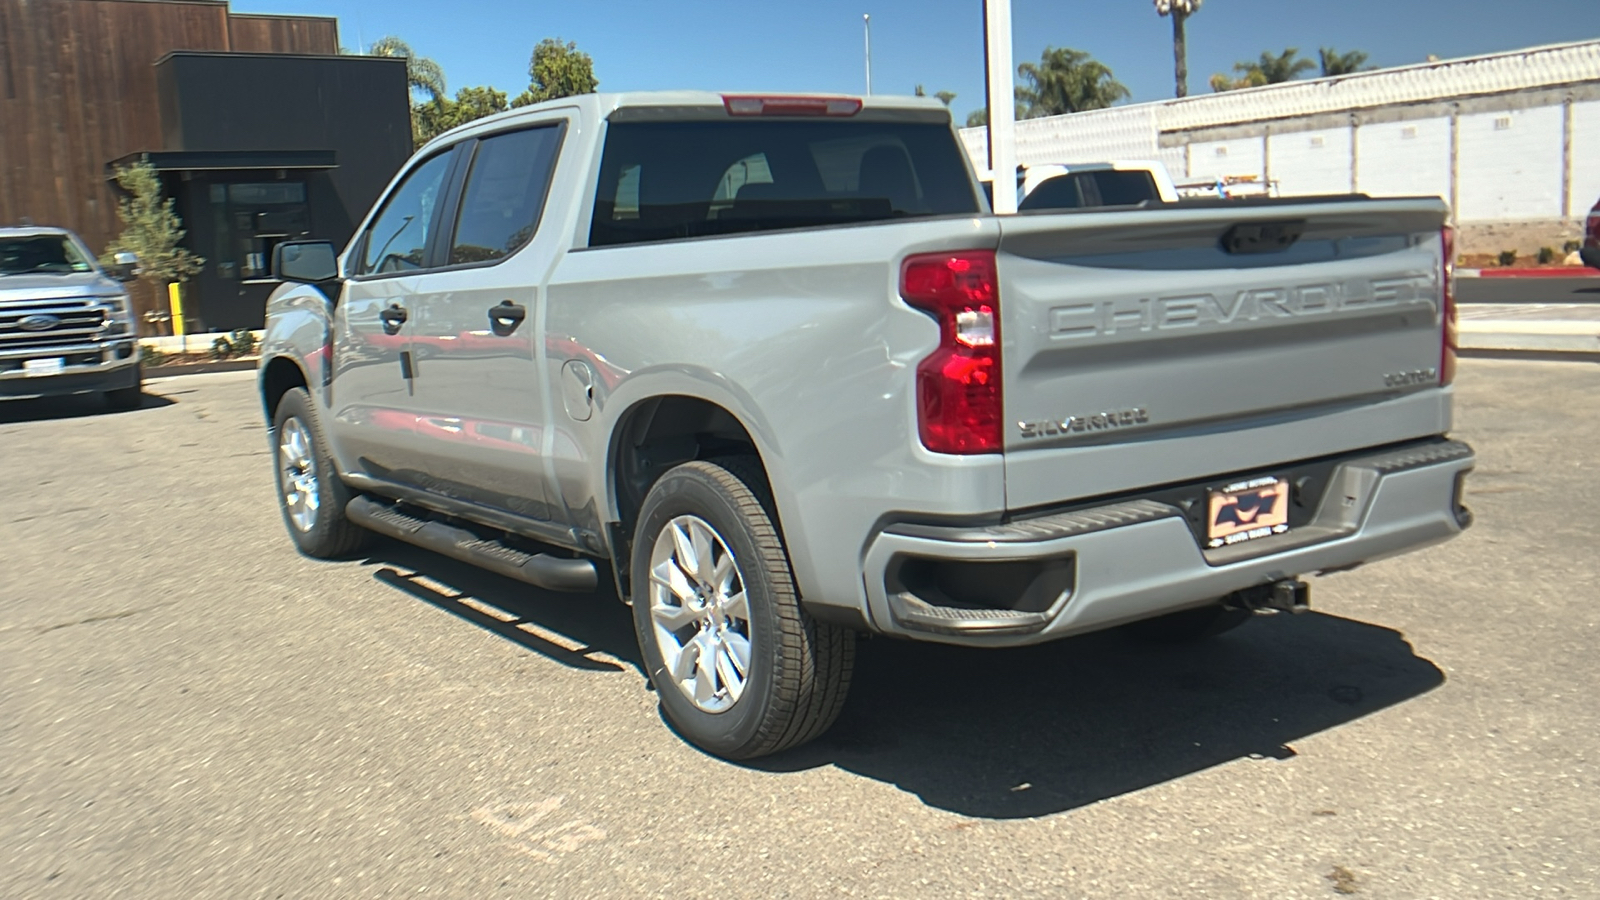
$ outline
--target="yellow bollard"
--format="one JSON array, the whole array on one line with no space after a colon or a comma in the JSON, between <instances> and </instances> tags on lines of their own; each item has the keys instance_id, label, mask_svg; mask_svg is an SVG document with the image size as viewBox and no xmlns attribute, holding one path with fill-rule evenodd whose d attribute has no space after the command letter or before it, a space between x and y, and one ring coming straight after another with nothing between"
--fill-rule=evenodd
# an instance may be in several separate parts
<instances>
[{"instance_id":1,"label":"yellow bollard","mask_svg":"<svg viewBox=\"0 0 1600 900\"><path fill-rule=\"evenodd\" d=\"M185 353L187 348L185 323L183 314L180 283L174 282L168 284L168 295L173 335L183 339L182 344Z\"/></svg>"}]
</instances>

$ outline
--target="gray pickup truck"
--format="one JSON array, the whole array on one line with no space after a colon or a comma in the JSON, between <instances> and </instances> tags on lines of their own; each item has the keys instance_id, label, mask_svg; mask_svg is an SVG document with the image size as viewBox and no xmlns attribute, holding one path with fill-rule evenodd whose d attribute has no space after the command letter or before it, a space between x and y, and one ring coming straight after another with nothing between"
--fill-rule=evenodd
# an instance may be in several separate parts
<instances>
[{"instance_id":1,"label":"gray pickup truck","mask_svg":"<svg viewBox=\"0 0 1600 900\"><path fill-rule=\"evenodd\" d=\"M137 330L128 293L121 282L131 280L137 260L133 254L119 254L115 267L102 268L79 237L66 229L26 226L0 228L0 399L20 399L84 393L102 393L111 409L124 410L140 406L142 385Z\"/></svg>"},{"instance_id":2,"label":"gray pickup truck","mask_svg":"<svg viewBox=\"0 0 1600 900\"><path fill-rule=\"evenodd\" d=\"M1473 451L1450 438L1454 339L1446 209L1437 198L1224 201L992 216L942 104L917 98L756 96L679 92L579 96L493 116L438 137L405 166L341 255L328 243L294 242L279 247L260 377L283 515L296 545L311 557L345 557L376 531L548 589L593 592L608 573L633 613L644 665L668 720L693 744L731 759L769 754L816 737L835 719L846 695L858 632L990 648L1036 643L1114 626L1162 639L1204 638L1262 611L1304 609L1307 574L1335 572L1454 537L1471 523L1461 497Z\"/></svg>"}]
</instances>

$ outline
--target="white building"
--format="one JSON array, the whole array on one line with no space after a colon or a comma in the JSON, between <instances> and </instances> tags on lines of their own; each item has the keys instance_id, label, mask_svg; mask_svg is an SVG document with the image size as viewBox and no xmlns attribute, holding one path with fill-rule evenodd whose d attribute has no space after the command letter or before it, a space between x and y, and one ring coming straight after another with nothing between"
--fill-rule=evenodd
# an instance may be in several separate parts
<instances>
[{"instance_id":1,"label":"white building","mask_svg":"<svg viewBox=\"0 0 1600 900\"><path fill-rule=\"evenodd\" d=\"M1377 196L1429 194L1445 197L1462 229L1463 249L1474 253L1516 248L1526 252L1578 235L1579 224L1600 195L1600 39L1156 102L1019 122L1015 130L1020 164L1088 162L1121 159L1160 159L1178 181L1237 176L1274 184L1282 196L1356 192ZM967 149L979 170L988 169L986 128L963 129Z\"/></svg>"}]
</instances>

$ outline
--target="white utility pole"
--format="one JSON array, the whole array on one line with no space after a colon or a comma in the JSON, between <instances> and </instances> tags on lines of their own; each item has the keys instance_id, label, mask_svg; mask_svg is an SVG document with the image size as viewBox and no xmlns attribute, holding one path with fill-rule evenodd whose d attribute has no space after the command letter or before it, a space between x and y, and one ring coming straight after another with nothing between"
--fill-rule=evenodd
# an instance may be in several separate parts
<instances>
[{"instance_id":1,"label":"white utility pole","mask_svg":"<svg viewBox=\"0 0 1600 900\"><path fill-rule=\"evenodd\" d=\"M1017 212L1014 89L1011 13L1010 0L985 0L985 50L987 73L988 138L993 201L992 208L996 214L1011 214Z\"/></svg>"},{"instance_id":2,"label":"white utility pole","mask_svg":"<svg viewBox=\"0 0 1600 900\"><path fill-rule=\"evenodd\" d=\"M866 94L872 94L871 44L870 37L870 14L863 14L865 47L865 60Z\"/></svg>"}]
</instances>

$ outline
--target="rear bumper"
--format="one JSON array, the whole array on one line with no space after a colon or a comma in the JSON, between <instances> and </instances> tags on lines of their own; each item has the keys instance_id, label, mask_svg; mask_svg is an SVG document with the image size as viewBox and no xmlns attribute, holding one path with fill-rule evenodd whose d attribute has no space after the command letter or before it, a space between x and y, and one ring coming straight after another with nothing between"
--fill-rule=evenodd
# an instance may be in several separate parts
<instances>
[{"instance_id":1,"label":"rear bumper","mask_svg":"<svg viewBox=\"0 0 1600 900\"><path fill-rule=\"evenodd\" d=\"M871 626L878 631L918 639L978 646L1006 646L1037 643L1203 604L1239 590L1305 574L1344 569L1450 539L1471 525L1471 515L1460 503L1461 481L1474 465L1472 449L1459 441L1438 440L1340 460L1311 520L1289 532L1217 550L1204 550L1180 507L1150 499L1134 499L1098 507L980 527L905 525L887 527L870 544L864 564ZM1031 562L1040 574L1014 609L978 609L921 586L930 579L905 575L915 566L927 567L933 564ZM993 568L997 581L1009 577L1003 567Z\"/></svg>"},{"instance_id":2,"label":"rear bumper","mask_svg":"<svg viewBox=\"0 0 1600 900\"><path fill-rule=\"evenodd\" d=\"M126 339L44 349L33 348L0 352L0 399L19 399L101 392L135 386L140 381L138 340L130 336ZM60 358L65 362L59 371L46 375L31 374L23 365L28 359Z\"/></svg>"}]
</instances>

